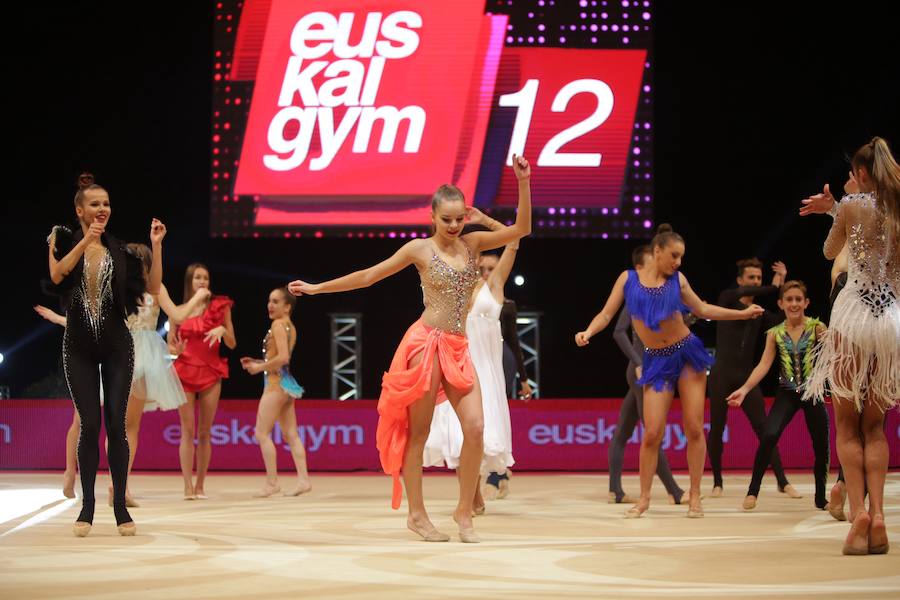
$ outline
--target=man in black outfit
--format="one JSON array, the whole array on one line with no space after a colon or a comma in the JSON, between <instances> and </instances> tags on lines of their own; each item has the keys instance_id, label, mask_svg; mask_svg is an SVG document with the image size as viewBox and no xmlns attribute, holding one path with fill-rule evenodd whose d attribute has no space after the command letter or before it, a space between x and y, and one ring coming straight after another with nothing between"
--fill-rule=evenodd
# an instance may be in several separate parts
<instances>
[{"instance_id":1,"label":"man in black outfit","mask_svg":"<svg viewBox=\"0 0 900 600\"><path fill-rule=\"evenodd\" d=\"M779 322L783 316L767 310L761 319L716 322L716 360L710 374L708 386L710 402L710 429L707 443L708 453L713 470L714 482L712 497L720 497L723 493L722 467L723 435L728 415L727 396L745 382L755 365L755 353L761 330L765 330ZM718 305L732 309L743 309L754 303L755 296L776 295L786 276L786 267L781 261L774 263L772 285L762 286L763 263L756 258L737 261L737 287L725 290L719 296ZM762 393L757 385L747 396L742 408L758 438L762 437L766 416ZM778 490L794 498L801 497L786 479L777 448L772 451L771 465L778 481Z\"/></svg>"}]
</instances>

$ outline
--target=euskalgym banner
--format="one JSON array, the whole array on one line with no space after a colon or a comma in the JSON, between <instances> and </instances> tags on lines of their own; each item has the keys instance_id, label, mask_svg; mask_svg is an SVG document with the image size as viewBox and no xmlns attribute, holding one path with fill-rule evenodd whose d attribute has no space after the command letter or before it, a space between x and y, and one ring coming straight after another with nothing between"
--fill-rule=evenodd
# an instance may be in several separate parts
<instances>
[{"instance_id":1,"label":"euskalgym banner","mask_svg":"<svg viewBox=\"0 0 900 600\"><path fill-rule=\"evenodd\" d=\"M608 450L614 434L620 400L604 399L535 400L526 405L518 401L511 405L515 468L523 470L575 471L606 471ZM377 413L374 401L303 400L297 403L298 432L308 453L309 469L321 471L379 470L375 439ZM65 464L65 437L74 413L69 400L0 400L0 469L63 469ZM263 470L263 464L254 434L257 400L224 400L220 404L211 433L213 452L211 470ZM177 411L146 413L142 419L139 450L134 467L138 469L178 471L179 420ZM750 470L758 442L743 413L731 413L725 435L723 464L726 469ZM783 434L779 448L785 468L812 468L813 450L802 415L798 414ZM673 468L686 470L685 441L677 402L670 415L663 443ZM887 413L887 428L891 467L900 467L900 416L896 410ZM279 467L288 470L294 468L281 430L274 432ZM626 447L625 469L636 470L638 466L639 432L634 433ZM832 426L832 464L837 463Z\"/></svg>"}]
</instances>

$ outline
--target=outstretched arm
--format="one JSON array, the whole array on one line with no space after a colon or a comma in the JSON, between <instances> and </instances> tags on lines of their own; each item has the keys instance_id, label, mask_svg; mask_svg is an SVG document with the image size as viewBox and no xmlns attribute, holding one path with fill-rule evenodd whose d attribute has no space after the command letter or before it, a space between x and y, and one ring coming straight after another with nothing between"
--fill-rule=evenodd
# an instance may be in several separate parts
<instances>
[{"instance_id":1,"label":"outstretched arm","mask_svg":"<svg viewBox=\"0 0 900 600\"><path fill-rule=\"evenodd\" d=\"M512 226L502 227L495 231L483 231L470 233L464 236L466 241L473 250L477 252L501 247L530 234L532 230L530 179L531 170L528 161L523 157L513 155L513 166L518 182L518 202L516 220Z\"/></svg>"},{"instance_id":2,"label":"outstretched arm","mask_svg":"<svg viewBox=\"0 0 900 600\"><path fill-rule=\"evenodd\" d=\"M766 340L766 346L763 354L760 360L744 384L737 390L733 392L726 398L730 406L740 406L742 403L747 393L760 383L768 372L774 360L776 353L776 346L773 332L768 332Z\"/></svg>"},{"instance_id":3,"label":"outstretched arm","mask_svg":"<svg viewBox=\"0 0 900 600\"><path fill-rule=\"evenodd\" d=\"M371 267L334 279L317 284L313 284L300 280L295 280L288 284L289 292L295 296L342 292L369 287L381 280L395 274L409 265L414 263L417 251L423 246L424 240L413 240L403 246L389 258Z\"/></svg>"},{"instance_id":4,"label":"outstretched arm","mask_svg":"<svg viewBox=\"0 0 900 600\"><path fill-rule=\"evenodd\" d=\"M604 307L592 320L586 330L577 333L575 337L576 345L583 346L589 344L589 339L607 327L624 301L624 286L628 276L628 271L623 271L616 281Z\"/></svg>"},{"instance_id":5,"label":"outstretched arm","mask_svg":"<svg viewBox=\"0 0 900 600\"><path fill-rule=\"evenodd\" d=\"M40 305L35 305L34 310L42 317L51 323L66 327L67 323L67 318L44 306Z\"/></svg>"},{"instance_id":6,"label":"outstretched arm","mask_svg":"<svg viewBox=\"0 0 900 600\"><path fill-rule=\"evenodd\" d=\"M688 306L693 314L700 318L712 320L744 320L758 317L764 312L764 308L754 304L743 310L739 310L729 309L715 305L709 304L700 299L692 289L684 275L679 273L682 300L684 304Z\"/></svg>"}]
</instances>

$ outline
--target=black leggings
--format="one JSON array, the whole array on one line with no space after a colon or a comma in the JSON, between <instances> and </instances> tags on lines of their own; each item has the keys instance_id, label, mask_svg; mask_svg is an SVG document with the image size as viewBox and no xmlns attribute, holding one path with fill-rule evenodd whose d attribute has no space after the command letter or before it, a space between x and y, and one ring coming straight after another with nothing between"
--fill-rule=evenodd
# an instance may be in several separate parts
<instances>
[{"instance_id":1,"label":"black leggings","mask_svg":"<svg viewBox=\"0 0 900 600\"><path fill-rule=\"evenodd\" d=\"M830 450L829 445L829 427L827 411L822 402L802 401L799 392L780 388L776 394L773 406L769 413L761 442L755 457L752 479L748 491L748 495L758 496L763 476L770 462L770 458L784 430L799 410L803 410L806 423L812 442L815 458L814 470L815 486L815 505L822 510L826 505L825 488L826 484Z\"/></svg>"},{"instance_id":2,"label":"black leggings","mask_svg":"<svg viewBox=\"0 0 900 600\"><path fill-rule=\"evenodd\" d=\"M710 402L710 429L707 441L707 447L714 478L714 486L723 487L722 471L723 435L727 421L729 406L725 398L744 384L749 374L741 370L717 363L711 372L708 385ZM758 439L762 439L763 431L767 420L763 396L757 385L746 396L741 406L751 425ZM783 469L777 447L773 447L770 461L780 489L789 484Z\"/></svg>"},{"instance_id":3,"label":"black leggings","mask_svg":"<svg viewBox=\"0 0 900 600\"><path fill-rule=\"evenodd\" d=\"M127 405L133 370L133 339L124 322L112 314L105 321L97 340L80 318L71 311L63 342L64 369L70 392L81 422L77 453L83 493L83 508L77 520L92 523L95 504L94 488L99 462L99 440L101 424L101 406L100 402L101 384L104 398L102 409L108 440L108 459L114 490L113 504L117 525L132 521L125 507L125 494L129 457L129 449L125 426Z\"/></svg>"},{"instance_id":4,"label":"black leggings","mask_svg":"<svg viewBox=\"0 0 900 600\"><path fill-rule=\"evenodd\" d=\"M637 424L643 421L643 388L636 383L636 376L633 363L629 363L626 372L626 378L629 386L629 390L622 403L616 428L608 453L609 465L609 491L615 494L618 503L625 494L621 484L625 447L628 440L632 435ZM684 492L677 483L672 474L664 451L660 446L656 473L665 486L667 493L675 498L676 503L680 503Z\"/></svg>"}]
</instances>

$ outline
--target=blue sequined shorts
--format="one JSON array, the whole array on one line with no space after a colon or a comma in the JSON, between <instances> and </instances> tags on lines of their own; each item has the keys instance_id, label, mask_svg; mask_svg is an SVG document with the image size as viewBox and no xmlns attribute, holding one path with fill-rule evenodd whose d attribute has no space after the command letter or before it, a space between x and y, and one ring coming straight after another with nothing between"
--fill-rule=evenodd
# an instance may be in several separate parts
<instances>
[{"instance_id":1,"label":"blue sequined shorts","mask_svg":"<svg viewBox=\"0 0 900 600\"><path fill-rule=\"evenodd\" d=\"M652 385L655 391L674 390L683 369L687 366L698 372L705 372L714 362L712 356L706 351L703 342L692 333L681 340L669 346L661 348L647 348L644 352L641 378L636 381L640 385Z\"/></svg>"}]
</instances>

